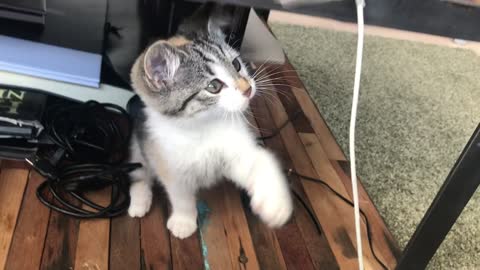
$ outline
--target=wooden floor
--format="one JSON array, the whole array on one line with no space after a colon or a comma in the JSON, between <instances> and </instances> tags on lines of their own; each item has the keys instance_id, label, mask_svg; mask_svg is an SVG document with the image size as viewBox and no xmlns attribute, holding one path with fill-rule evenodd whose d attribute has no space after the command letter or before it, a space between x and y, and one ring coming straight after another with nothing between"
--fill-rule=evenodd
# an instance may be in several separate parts
<instances>
[{"instance_id":1,"label":"wooden floor","mask_svg":"<svg viewBox=\"0 0 480 270\"><path fill-rule=\"evenodd\" d=\"M39 203L35 195L36 188L42 180L39 175L16 163L3 161L1 165L0 184L0 269L14 270L19 269L129 269L268 269L356 269L357 265L352 208L320 184L292 178L292 187L298 191L313 210L321 226L321 235L303 206L296 199L294 215L288 224L277 230L268 229L248 208L248 199L231 184L224 184L200 194L199 207L201 220L200 229L196 234L185 240L179 240L171 236L165 226L168 210L164 194L159 190L152 209L146 218L138 219L123 216L109 220L77 220L49 210ZM263 136L281 124L300 108L304 111L283 129L279 136L265 141L265 146L273 150L283 161L286 167L292 168L302 174L323 179L344 196L351 198L350 180L348 174L348 163L325 123L289 64L281 66L268 66L270 74L284 75L276 89L280 94L272 92L273 96L255 97L251 107L254 117L251 122L258 127ZM381 261L390 269L394 269L399 253L395 242L365 190L361 187L360 193L361 207L366 214L371 227L373 248ZM363 248L367 269L382 269L372 254L363 226ZM100 200L108 200L108 193L94 194Z\"/></svg>"}]
</instances>

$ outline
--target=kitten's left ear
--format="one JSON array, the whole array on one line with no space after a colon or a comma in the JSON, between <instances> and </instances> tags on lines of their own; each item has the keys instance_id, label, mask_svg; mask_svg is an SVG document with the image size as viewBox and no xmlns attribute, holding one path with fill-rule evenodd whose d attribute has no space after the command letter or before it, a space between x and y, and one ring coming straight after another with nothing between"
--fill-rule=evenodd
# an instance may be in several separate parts
<instances>
[{"instance_id":1,"label":"kitten's left ear","mask_svg":"<svg viewBox=\"0 0 480 270\"><path fill-rule=\"evenodd\" d=\"M161 91L165 87L165 83L172 80L180 64L180 57L176 49L164 41L158 41L149 47L146 52L144 58L144 68L147 79L152 85L153 89L150 90L154 91Z\"/></svg>"}]
</instances>

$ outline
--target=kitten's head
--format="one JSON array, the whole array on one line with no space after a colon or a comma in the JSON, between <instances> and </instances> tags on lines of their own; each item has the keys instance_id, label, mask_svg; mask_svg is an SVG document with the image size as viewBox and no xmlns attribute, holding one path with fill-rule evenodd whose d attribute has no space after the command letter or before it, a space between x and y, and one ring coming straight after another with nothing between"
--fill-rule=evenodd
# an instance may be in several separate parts
<instances>
[{"instance_id":1,"label":"kitten's head","mask_svg":"<svg viewBox=\"0 0 480 270\"><path fill-rule=\"evenodd\" d=\"M240 112L246 109L256 90L255 83L241 59L238 52L225 42L225 36L222 29L225 25L225 14L218 11L209 12L211 16L207 16L203 9L180 26L177 35L167 40L160 40L149 46L146 50L137 60L132 70L132 77L133 87L146 106L163 114L178 117L189 117L204 113Z\"/></svg>"}]
</instances>

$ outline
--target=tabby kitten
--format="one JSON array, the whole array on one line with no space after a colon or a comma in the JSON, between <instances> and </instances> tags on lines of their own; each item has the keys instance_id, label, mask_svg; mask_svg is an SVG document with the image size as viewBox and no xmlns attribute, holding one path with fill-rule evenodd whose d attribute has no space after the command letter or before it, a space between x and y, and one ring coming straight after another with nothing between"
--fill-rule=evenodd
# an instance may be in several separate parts
<instances>
[{"instance_id":1,"label":"tabby kitten","mask_svg":"<svg viewBox=\"0 0 480 270\"><path fill-rule=\"evenodd\" d=\"M173 235L179 238L185 238L194 233L197 227L197 215L195 194L199 188L208 187L218 182L222 177L226 177L248 192L251 197L251 208L257 214L271 227L282 226L292 214L292 202L287 182L277 161L271 153L256 144L255 137L242 114L247 108L250 100L256 92L255 82L248 72L238 53L225 42L221 16L201 17L199 13L179 27L177 35L167 40L157 41L138 57L132 69L131 76L133 87L145 105L143 113L145 119L137 119L135 131L131 144L131 161L143 163L144 167L131 173L132 183L130 190L131 202L128 212L131 217L142 217L148 212L152 202L152 189L153 179L157 179L165 188L171 204L171 214L166 225Z\"/></svg>"}]
</instances>

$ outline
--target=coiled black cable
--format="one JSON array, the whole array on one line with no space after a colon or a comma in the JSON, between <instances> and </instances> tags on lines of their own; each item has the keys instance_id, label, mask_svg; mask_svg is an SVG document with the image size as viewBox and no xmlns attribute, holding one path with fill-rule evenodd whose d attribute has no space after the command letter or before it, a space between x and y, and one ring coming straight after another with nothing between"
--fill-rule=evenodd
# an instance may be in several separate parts
<instances>
[{"instance_id":1,"label":"coiled black cable","mask_svg":"<svg viewBox=\"0 0 480 270\"><path fill-rule=\"evenodd\" d=\"M26 160L40 173L47 178L38 188L36 194L40 201L48 207L61 213L79 218L105 218L117 216L125 212L129 205L129 182L128 173L140 167L140 163L123 163L128 153L128 144L131 136L132 122L127 112L122 108L116 105L90 101L85 103L65 105L64 103L50 106L45 115L45 134L55 146L53 155L47 154ZM89 199L85 194L90 191L96 191L111 188L111 197L110 202L107 206L103 206ZM86 209L81 206L89 206L91 210Z\"/></svg>"}]
</instances>

